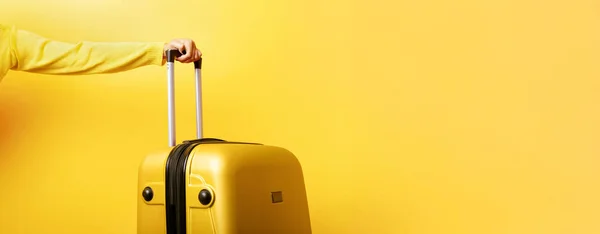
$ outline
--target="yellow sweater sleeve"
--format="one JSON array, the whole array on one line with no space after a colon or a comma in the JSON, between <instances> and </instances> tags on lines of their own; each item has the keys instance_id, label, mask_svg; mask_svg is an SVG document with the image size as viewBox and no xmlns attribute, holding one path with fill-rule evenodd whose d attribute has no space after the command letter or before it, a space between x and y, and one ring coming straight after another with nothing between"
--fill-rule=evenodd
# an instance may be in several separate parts
<instances>
[{"instance_id":1,"label":"yellow sweater sleeve","mask_svg":"<svg viewBox=\"0 0 600 234\"><path fill-rule=\"evenodd\" d=\"M76 43L69 43L52 40L24 30L17 29L13 26L3 26L3 38L8 40L10 51L10 70L47 74L67 75L112 73L125 71L148 65L164 65L163 52L164 42L97 42L83 41ZM1 44L8 41L0 41ZM4 63L9 61L0 61Z\"/></svg>"}]
</instances>

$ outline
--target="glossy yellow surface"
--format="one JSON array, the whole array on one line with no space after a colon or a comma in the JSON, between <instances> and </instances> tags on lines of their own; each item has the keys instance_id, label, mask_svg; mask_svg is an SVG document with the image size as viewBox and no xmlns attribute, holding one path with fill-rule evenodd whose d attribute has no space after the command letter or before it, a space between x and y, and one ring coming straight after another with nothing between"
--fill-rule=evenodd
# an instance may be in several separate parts
<instances>
[{"instance_id":1,"label":"glossy yellow surface","mask_svg":"<svg viewBox=\"0 0 600 234\"><path fill-rule=\"evenodd\" d=\"M600 120L600 16L598 1L582 0L415 1L363 0L210 1L102 0L0 0L0 20L62 40L166 40L176 37L194 37L205 54L203 62L206 136L280 146L292 151L301 162L305 175L313 234L600 234ZM166 71L164 67L150 67L122 74L84 77L44 76L12 72L0 84L0 234L136 234L137 179L139 162L149 153L167 147ZM178 140L194 138L193 67L176 64Z\"/></svg>"},{"instance_id":2,"label":"glossy yellow surface","mask_svg":"<svg viewBox=\"0 0 600 234\"><path fill-rule=\"evenodd\" d=\"M162 152L158 152L148 155L141 163L139 167L137 192L137 234L166 234L166 218L165 205L166 201L165 186L165 169L167 157L170 151L170 149ZM142 192L147 187L151 188L153 192L153 198L149 201L144 200L142 196Z\"/></svg>"},{"instance_id":3,"label":"glossy yellow surface","mask_svg":"<svg viewBox=\"0 0 600 234\"><path fill-rule=\"evenodd\" d=\"M301 165L292 153L279 147L244 144L201 144L193 150L187 164L186 195L188 233L249 234L253 233L276 234L280 233L299 234L311 234L308 204ZM151 187L155 194L164 194L164 169L167 153L150 154L140 165L138 188L138 234L165 234L165 201L163 196L157 196L149 201L143 200L141 194L145 187ZM213 201L205 206L198 201L198 194L202 189L208 189L213 195ZM272 203L271 192L283 192L283 202Z\"/></svg>"}]
</instances>

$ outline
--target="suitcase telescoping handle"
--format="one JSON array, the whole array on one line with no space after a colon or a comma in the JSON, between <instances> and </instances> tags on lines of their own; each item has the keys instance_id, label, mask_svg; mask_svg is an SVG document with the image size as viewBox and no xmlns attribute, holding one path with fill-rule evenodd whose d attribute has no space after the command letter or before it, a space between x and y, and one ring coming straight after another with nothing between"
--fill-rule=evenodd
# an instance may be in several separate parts
<instances>
[{"instance_id":1,"label":"suitcase telescoping handle","mask_svg":"<svg viewBox=\"0 0 600 234\"><path fill-rule=\"evenodd\" d=\"M168 92L168 119L169 141L169 146L172 147L176 145L175 108L175 100L174 93L175 89L174 84L174 68L175 58L180 56L183 54L180 51L173 49L166 51L167 63L167 75L168 79L167 84ZM202 139L202 135L203 131L202 127L202 91L201 74L202 58L198 59L200 60L194 62L195 73L196 91L196 128L197 139Z\"/></svg>"}]
</instances>

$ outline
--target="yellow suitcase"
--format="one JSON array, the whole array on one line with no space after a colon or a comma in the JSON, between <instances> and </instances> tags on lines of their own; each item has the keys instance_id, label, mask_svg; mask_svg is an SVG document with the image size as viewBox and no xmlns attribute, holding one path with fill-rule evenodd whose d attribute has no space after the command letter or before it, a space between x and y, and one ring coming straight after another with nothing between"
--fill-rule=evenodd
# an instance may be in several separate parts
<instances>
[{"instance_id":1,"label":"yellow suitcase","mask_svg":"<svg viewBox=\"0 0 600 234\"><path fill-rule=\"evenodd\" d=\"M201 60L195 63L196 91L197 139L184 141L176 145L175 137L174 104L174 62L176 57L182 54L176 50L167 51L169 148L157 153L146 156L139 166L138 183L137 234L311 234L311 228L308 205L302 168L296 157L286 149L257 143L241 142L233 142L211 138L202 138L201 68Z\"/></svg>"}]
</instances>

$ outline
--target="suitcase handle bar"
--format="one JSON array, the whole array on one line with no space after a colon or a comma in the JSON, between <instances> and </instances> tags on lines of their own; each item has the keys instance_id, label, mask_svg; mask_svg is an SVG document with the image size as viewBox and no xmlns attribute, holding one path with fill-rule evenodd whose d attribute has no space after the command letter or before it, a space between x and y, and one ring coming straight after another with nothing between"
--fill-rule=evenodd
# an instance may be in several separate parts
<instances>
[{"instance_id":1,"label":"suitcase handle bar","mask_svg":"<svg viewBox=\"0 0 600 234\"><path fill-rule=\"evenodd\" d=\"M175 58L183 55L181 54L185 54L185 51L181 52L175 49L171 49L166 51L167 63L167 76L168 112L168 120L169 142L169 146L172 147L176 145L175 110L175 100L174 93L175 89L174 80L174 66ZM202 57L200 59L194 62L195 73L196 89L196 131L197 139L202 139L203 135L202 122L202 90L201 75Z\"/></svg>"}]
</instances>

